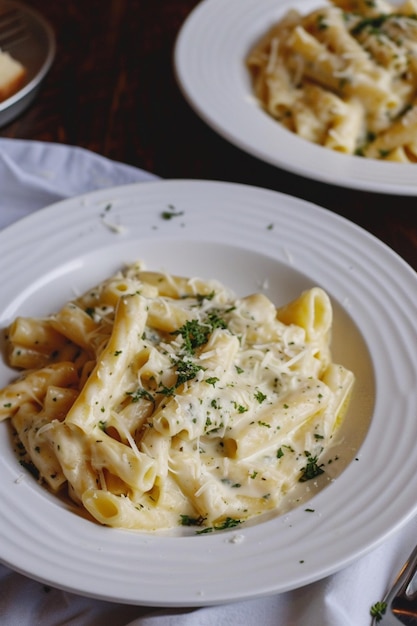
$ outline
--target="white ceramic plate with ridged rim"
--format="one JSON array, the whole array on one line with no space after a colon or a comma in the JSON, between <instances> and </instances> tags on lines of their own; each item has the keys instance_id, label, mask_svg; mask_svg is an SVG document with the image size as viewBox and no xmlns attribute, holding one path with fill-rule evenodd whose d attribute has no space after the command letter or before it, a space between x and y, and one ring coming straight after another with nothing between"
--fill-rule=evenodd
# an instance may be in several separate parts
<instances>
[{"instance_id":1,"label":"white ceramic plate with ridged rim","mask_svg":"<svg viewBox=\"0 0 417 626\"><path fill-rule=\"evenodd\" d=\"M415 384L417 365L417 337L415 331L417 278L412 269L384 244L357 226L324 209L269 190L222 182L175 180L142 183L95 192L56 204L12 225L0 233L1 288L0 327L4 328L17 315L38 315L54 311L64 300L96 283L126 263L141 257L150 268L220 279L241 295L261 289L278 304L298 295L301 290L317 284L327 290L335 306L334 358L355 370L357 377L352 411L347 415L344 439L340 444L340 463L346 468L323 488L312 489L312 499L281 515L223 532L186 536L145 534L102 527L76 514L24 473L12 451L6 423L0 424L0 498L3 506L0 521L0 559L14 569L43 582L81 594L128 603L165 606L198 606L252 598L296 588L335 572L370 550L409 520L416 510L417 457L414 449L417 436L417 390ZM2 362L0 372L0 386L8 382L13 374ZM162 219L164 210L173 214L170 220ZM337 462L325 467L327 472L341 465Z\"/></svg>"},{"instance_id":2,"label":"white ceramic plate with ridged rim","mask_svg":"<svg viewBox=\"0 0 417 626\"><path fill-rule=\"evenodd\" d=\"M288 131L264 111L254 97L249 74L245 66L245 58L251 48L264 33L290 9L296 8L303 14L324 5L327 0L230 0L226 3L222 0L202 0L188 16L181 28L176 41L174 58L177 80L186 99L200 117L214 130L237 147L270 164L306 177L329 183L363 190L402 195L414 195L417 190L416 165L381 161L343 154L311 143Z\"/></svg>"}]
</instances>

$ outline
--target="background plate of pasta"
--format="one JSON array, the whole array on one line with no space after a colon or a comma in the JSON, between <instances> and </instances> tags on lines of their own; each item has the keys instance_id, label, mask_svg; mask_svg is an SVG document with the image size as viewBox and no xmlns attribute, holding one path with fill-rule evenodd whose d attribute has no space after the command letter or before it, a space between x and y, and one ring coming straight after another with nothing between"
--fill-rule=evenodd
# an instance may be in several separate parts
<instances>
[{"instance_id":1,"label":"background plate of pasta","mask_svg":"<svg viewBox=\"0 0 417 626\"><path fill-rule=\"evenodd\" d=\"M417 7L415 0L377 0L371 3L364 0L261 0L233 0L225 5L219 0L204 0L191 13L183 25L176 42L175 61L178 82L186 98L203 120L226 139L254 156L271 164L320 181L371 191L408 195L416 193L417 131L417 65L416 61Z\"/></svg>"},{"instance_id":2,"label":"background plate of pasta","mask_svg":"<svg viewBox=\"0 0 417 626\"><path fill-rule=\"evenodd\" d=\"M415 514L416 456L412 453L417 433L415 302L416 274L384 244L348 221L321 208L269 190L221 182L176 180L138 184L96 192L48 207L5 229L0 235L2 268L0 396L0 456L2 515L0 521L0 558L4 563L35 579L86 595L136 604L191 606L251 598L299 587L336 571L376 545Z\"/></svg>"}]
</instances>

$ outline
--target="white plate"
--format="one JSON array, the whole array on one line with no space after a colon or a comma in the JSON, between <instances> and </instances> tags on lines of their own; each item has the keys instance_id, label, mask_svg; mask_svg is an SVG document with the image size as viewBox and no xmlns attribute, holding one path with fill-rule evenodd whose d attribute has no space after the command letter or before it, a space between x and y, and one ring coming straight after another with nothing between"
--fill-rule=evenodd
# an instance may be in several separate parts
<instances>
[{"instance_id":1,"label":"white plate","mask_svg":"<svg viewBox=\"0 0 417 626\"><path fill-rule=\"evenodd\" d=\"M10 18L9 26L2 34L4 42L2 50L7 51L27 68L27 76L24 84L18 92L0 103L0 127L9 123L24 111L32 102L38 93L42 83L52 64L55 56L56 46L54 32L48 21L34 9L14 0L0 0L0 8L1 14L6 13ZM11 34L6 39L6 33Z\"/></svg>"},{"instance_id":2,"label":"white plate","mask_svg":"<svg viewBox=\"0 0 417 626\"><path fill-rule=\"evenodd\" d=\"M289 512L228 531L196 536L155 535L105 528L87 520L39 486L19 465L13 453L6 423L0 424L0 559L12 568L45 583L90 596L136 604L182 606L207 605L285 591L315 581L349 564L403 525L416 512L417 441L417 335L415 331L417 277L410 267L380 241L346 220L314 205L268 190L228 183L176 180L144 183L105 190L65 201L31 215L0 233L1 290L0 327L4 327L17 315L39 315L54 311L68 298L101 280L127 262L144 258L149 268L220 279L242 295L262 289L278 304L288 301L303 289L318 284L328 291L335 306L334 358L354 370L357 377L355 393L338 450L339 460L328 466L326 473L332 479L311 491L307 507L304 503ZM0 371L0 386L6 384L14 374L2 363ZM164 211L180 214L167 221L161 217Z\"/></svg>"},{"instance_id":3,"label":"white plate","mask_svg":"<svg viewBox=\"0 0 417 626\"><path fill-rule=\"evenodd\" d=\"M295 8L304 14L325 4L324 0L220 0L202 0L190 14L181 28L175 47L175 64L178 81L187 100L204 121L227 140L256 157L271 164L307 177L330 183L364 190L406 195L417 193L417 165L387 162L342 154L306 141L284 128L261 108L254 97L249 75L245 65L245 59L250 49L274 22L278 21L288 9Z\"/></svg>"}]
</instances>

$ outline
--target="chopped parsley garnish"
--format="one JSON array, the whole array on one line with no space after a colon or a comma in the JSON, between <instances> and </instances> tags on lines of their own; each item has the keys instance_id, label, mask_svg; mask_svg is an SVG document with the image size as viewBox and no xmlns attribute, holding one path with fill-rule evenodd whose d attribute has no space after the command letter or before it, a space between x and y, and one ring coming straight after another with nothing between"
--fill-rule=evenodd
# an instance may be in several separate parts
<instances>
[{"instance_id":1,"label":"chopped parsley garnish","mask_svg":"<svg viewBox=\"0 0 417 626\"><path fill-rule=\"evenodd\" d=\"M271 428L271 425L268 423L260 420L256 423L260 426L268 428Z\"/></svg>"},{"instance_id":2,"label":"chopped parsley garnish","mask_svg":"<svg viewBox=\"0 0 417 626\"><path fill-rule=\"evenodd\" d=\"M127 395L129 395L133 403L137 402L142 398L147 400L153 403L156 401L150 392L143 388L138 388L136 391L132 392L128 392Z\"/></svg>"},{"instance_id":3,"label":"chopped parsley garnish","mask_svg":"<svg viewBox=\"0 0 417 626\"><path fill-rule=\"evenodd\" d=\"M174 206L170 205L168 206L169 210L167 211L163 211L161 214L162 219L166 220L170 220L174 217L182 216L184 213L184 211L176 211Z\"/></svg>"},{"instance_id":4,"label":"chopped parsley garnish","mask_svg":"<svg viewBox=\"0 0 417 626\"><path fill-rule=\"evenodd\" d=\"M158 389L158 393L159 393L166 396L171 396L175 395L176 385L169 387L166 386L162 384L161 385Z\"/></svg>"},{"instance_id":5,"label":"chopped parsley garnish","mask_svg":"<svg viewBox=\"0 0 417 626\"><path fill-rule=\"evenodd\" d=\"M195 350L207 343L211 330L209 326L200 324L199 320L190 320L177 330L172 332L173 335L181 335L184 341L184 347L187 352L194 355Z\"/></svg>"},{"instance_id":6,"label":"chopped parsley garnish","mask_svg":"<svg viewBox=\"0 0 417 626\"><path fill-rule=\"evenodd\" d=\"M384 601L379 601L370 607L370 615L375 618L376 622L382 621L381 620L386 611L387 607L387 603Z\"/></svg>"},{"instance_id":7,"label":"chopped parsley garnish","mask_svg":"<svg viewBox=\"0 0 417 626\"><path fill-rule=\"evenodd\" d=\"M243 405L239 404L235 401L232 401L232 403L236 411L240 414L247 412L249 409Z\"/></svg>"},{"instance_id":8,"label":"chopped parsley garnish","mask_svg":"<svg viewBox=\"0 0 417 626\"><path fill-rule=\"evenodd\" d=\"M196 294L196 296L195 297L198 302L201 303L205 300L209 300L210 301L214 298L215 294L215 292L214 290L207 294Z\"/></svg>"},{"instance_id":9,"label":"chopped parsley garnish","mask_svg":"<svg viewBox=\"0 0 417 626\"><path fill-rule=\"evenodd\" d=\"M204 523L205 519L205 518L201 516L197 517L191 517L188 515L180 515L180 525L185 526L200 526Z\"/></svg>"},{"instance_id":10,"label":"chopped parsley garnish","mask_svg":"<svg viewBox=\"0 0 417 626\"><path fill-rule=\"evenodd\" d=\"M409 19L416 20L416 16L411 14L406 16L402 14L396 13L388 13L365 18L360 21L355 25L351 31L352 35L357 35L361 33L364 29L369 28L371 32L375 32L379 30L387 20L393 19L402 19L406 18Z\"/></svg>"},{"instance_id":11,"label":"chopped parsley garnish","mask_svg":"<svg viewBox=\"0 0 417 626\"><path fill-rule=\"evenodd\" d=\"M170 334L175 335L181 335L183 339L185 351L191 354L194 354L196 349L206 344L208 341L211 334L215 328L221 328L225 329L227 327L225 321L220 317L218 312L214 310L207 312L206 319L202 323L195 319L187 321L184 325Z\"/></svg>"},{"instance_id":12,"label":"chopped parsley garnish","mask_svg":"<svg viewBox=\"0 0 417 626\"><path fill-rule=\"evenodd\" d=\"M226 329L227 327L226 322L221 318L218 311L214 309L207 313L207 322L205 323L208 323L212 332L215 328L219 328Z\"/></svg>"},{"instance_id":13,"label":"chopped parsley garnish","mask_svg":"<svg viewBox=\"0 0 417 626\"><path fill-rule=\"evenodd\" d=\"M210 527L205 528L197 532L197 534L205 534L210 533L214 531L219 531L229 529L237 526L241 523L241 520L229 517L228 517L223 521Z\"/></svg>"},{"instance_id":14,"label":"chopped parsley garnish","mask_svg":"<svg viewBox=\"0 0 417 626\"><path fill-rule=\"evenodd\" d=\"M317 26L318 30L324 30L328 28L328 24L325 19L325 17L323 14L319 14L317 17Z\"/></svg>"},{"instance_id":15,"label":"chopped parsley garnish","mask_svg":"<svg viewBox=\"0 0 417 626\"><path fill-rule=\"evenodd\" d=\"M311 453L306 451L305 454L307 458L307 464L302 469L302 474L300 478L299 477L299 482L305 482L314 478L325 472L323 471L322 466L317 464L318 459L317 456L312 456Z\"/></svg>"},{"instance_id":16,"label":"chopped parsley garnish","mask_svg":"<svg viewBox=\"0 0 417 626\"><path fill-rule=\"evenodd\" d=\"M103 211L100 215L101 218L104 218L106 213L108 213L112 208L112 204L108 203L110 204L107 204L103 210Z\"/></svg>"},{"instance_id":17,"label":"chopped parsley garnish","mask_svg":"<svg viewBox=\"0 0 417 626\"><path fill-rule=\"evenodd\" d=\"M179 359L173 363L176 367L177 379L174 385L170 387L168 387L162 384L158 389L157 392L167 396L171 396L174 395L177 388L186 382L195 378L198 372L199 371L204 369L203 367L187 359Z\"/></svg>"},{"instance_id":18,"label":"chopped parsley garnish","mask_svg":"<svg viewBox=\"0 0 417 626\"><path fill-rule=\"evenodd\" d=\"M222 483L231 487L232 488L239 488L241 487L241 483L234 483L231 479L227 478L220 479Z\"/></svg>"},{"instance_id":19,"label":"chopped parsley garnish","mask_svg":"<svg viewBox=\"0 0 417 626\"><path fill-rule=\"evenodd\" d=\"M255 399L260 403L264 402L266 400L267 396L262 392L258 390L254 395Z\"/></svg>"},{"instance_id":20,"label":"chopped parsley garnish","mask_svg":"<svg viewBox=\"0 0 417 626\"><path fill-rule=\"evenodd\" d=\"M199 370L204 368L188 360L183 359L176 362L177 372L177 380L175 386L177 387L189 380L195 378Z\"/></svg>"}]
</instances>

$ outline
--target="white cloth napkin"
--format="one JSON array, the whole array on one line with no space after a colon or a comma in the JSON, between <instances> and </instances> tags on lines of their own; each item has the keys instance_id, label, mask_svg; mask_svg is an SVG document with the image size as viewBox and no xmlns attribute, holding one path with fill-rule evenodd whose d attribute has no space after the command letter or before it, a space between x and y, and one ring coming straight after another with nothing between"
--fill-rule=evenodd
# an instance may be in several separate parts
<instances>
[{"instance_id":1,"label":"white cloth napkin","mask_svg":"<svg viewBox=\"0 0 417 626\"><path fill-rule=\"evenodd\" d=\"M173 609L130 606L91 599L42 585L23 576L0 564L0 623L5 626L183 626L370 626L370 607L381 599L417 540L417 519L413 519L374 550L340 572L323 580L294 591L265 598L219 606L196 608ZM96 189L135 182L144 182L157 178L145 171L112 161L83 149L55 144L0 138L0 229L9 224L48 204Z\"/></svg>"},{"instance_id":2,"label":"white cloth napkin","mask_svg":"<svg viewBox=\"0 0 417 626\"><path fill-rule=\"evenodd\" d=\"M38 209L49 205L62 199L99 189L119 185L156 179L154 175L134 167L112 161L81 148L40 142L0 138L0 228Z\"/></svg>"}]
</instances>

